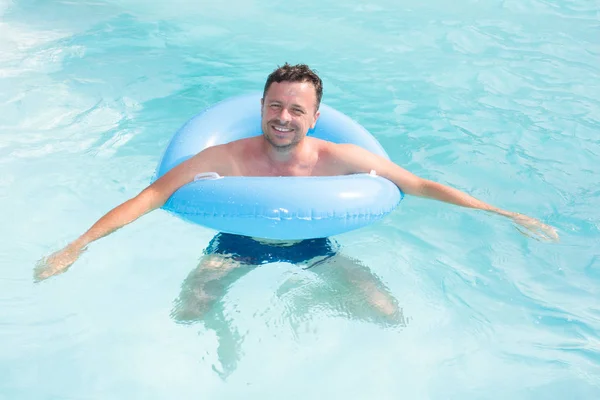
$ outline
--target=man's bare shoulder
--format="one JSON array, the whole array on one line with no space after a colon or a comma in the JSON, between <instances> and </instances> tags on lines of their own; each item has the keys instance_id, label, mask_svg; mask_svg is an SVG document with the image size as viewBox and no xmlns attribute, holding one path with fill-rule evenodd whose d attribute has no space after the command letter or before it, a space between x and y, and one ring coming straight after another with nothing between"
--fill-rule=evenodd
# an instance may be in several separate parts
<instances>
[{"instance_id":1,"label":"man's bare shoulder","mask_svg":"<svg viewBox=\"0 0 600 400\"><path fill-rule=\"evenodd\" d=\"M352 169L349 169L347 160L353 157L348 153L349 149L347 144L340 144L316 138L310 138L311 148L318 153L318 162L317 167L313 171L314 174L319 175L343 175L348 173Z\"/></svg>"},{"instance_id":2,"label":"man's bare shoulder","mask_svg":"<svg viewBox=\"0 0 600 400\"><path fill-rule=\"evenodd\" d=\"M315 149L317 149L322 157L331 157L336 159L341 158L352 154L358 150L360 151L360 147L352 144L341 143L337 143L316 138L310 138L312 142Z\"/></svg>"},{"instance_id":3,"label":"man's bare shoulder","mask_svg":"<svg viewBox=\"0 0 600 400\"><path fill-rule=\"evenodd\" d=\"M216 158L221 158L223 157L228 158L235 155L237 153L244 153L253 148L258 146L260 137L252 137L248 138L240 139L222 144L215 145L208 147L198 154L203 157Z\"/></svg>"},{"instance_id":4,"label":"man's bare shoulder","mask_svg":"<svg viewBox=\"0 0 600 400\"><path fill-rule=\"evenodd\" d=\"M221 144L208 147L198 153L189 160L189 166L197 172L215 172L223 176L235 175L235 167L236 153L242 153L244 150L238 149L240 145L233 142Z\"/></svg>"},{"instance_id":5,"label":"man's bare shoulder","mask_svg":"<svg viewBox=\"0 0 600 400\"><path fill-rule=\"evenodd\" d=\"M368 172L372 169L381 168L383 159L375 154L355 144L343 143L337 143L325 141L321 141L318 145L320 146L319 157L322 163L322 169L328 173L333 175L338 174L347 174Z\"/></svg>"},{"instance_id":6,"label":"man's bare shoulder","mask_svg":"<svg viewBox=\"0 0 600 400\"><path fill-rule=\"evenodd\" d=\"M260 136L255 136L236 140L228 143L223 146L227 146L227 150L231 152L236 151L244 150L249 150L253 148L257 148L262 142L262 136L258 135Z\"/></svg>"},{"instance_id":7,"label":"man's bare shoulder","mask_svg":"<svg viewBox=\"0 0 600 400\"><path fill-rule=\"evenodd\" d=\"M244 162L260 151L261 140L260 136L241 139L226 143L212 146L207 148L197 155L211 170L218 173L223 176L236 176L242 174Z\"/></svg>"}]
</instances>

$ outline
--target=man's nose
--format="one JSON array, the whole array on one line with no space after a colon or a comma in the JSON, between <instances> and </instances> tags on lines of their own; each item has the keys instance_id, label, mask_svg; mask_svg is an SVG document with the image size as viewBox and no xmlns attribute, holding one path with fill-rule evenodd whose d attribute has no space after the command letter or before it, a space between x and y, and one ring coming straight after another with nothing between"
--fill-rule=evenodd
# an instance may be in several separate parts
<instances>
[{"instance_id":1,"label":"man's nose","mask_svg":"<svg viewBox=\"0 0 600 400\"><path fill-rule=\"evenodd\" d=\"M280 112L279 117L280 121L284 123L287 122L289 122L291 119L291 115L288 110L284 107L283 107Z\"/></svg>"}]
</instances>

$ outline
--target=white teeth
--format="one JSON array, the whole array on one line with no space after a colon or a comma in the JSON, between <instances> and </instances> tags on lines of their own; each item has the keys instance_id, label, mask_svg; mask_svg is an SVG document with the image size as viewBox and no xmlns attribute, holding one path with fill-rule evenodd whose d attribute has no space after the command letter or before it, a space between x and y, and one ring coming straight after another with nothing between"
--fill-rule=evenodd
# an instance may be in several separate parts
<instances>
[{"instance_id":1,"label":"white teeth","mask_svg":"<svg viewBox=\"0 0 600 400\"><path fill-rule=\"evenodd\" d=\"M293 130L291 129L285 128L274 126L273 127L274 129L281 132L289 132Z\"/></svg>"}]
</instances>

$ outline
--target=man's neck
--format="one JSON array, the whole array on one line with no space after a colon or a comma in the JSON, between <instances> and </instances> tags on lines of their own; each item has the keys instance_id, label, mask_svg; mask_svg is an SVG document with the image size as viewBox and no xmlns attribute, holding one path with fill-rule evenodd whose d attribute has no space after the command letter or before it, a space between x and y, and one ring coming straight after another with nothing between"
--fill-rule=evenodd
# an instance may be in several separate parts
<instances>
[{"instance_id":1,"label":"man's neck","mask_svg":"<svg viewBox=\"0 0 600 400\"><path fill-rule=\"evenodd\" d=\"M279 149L275 147L267 140L263 137L263 143L264 153L272 166L276 168L282 168L289 167L302 162L304 153L306 152L308 144L306 139L302 139L298 144L288 149Z\"/></svg>"}]
</instances>

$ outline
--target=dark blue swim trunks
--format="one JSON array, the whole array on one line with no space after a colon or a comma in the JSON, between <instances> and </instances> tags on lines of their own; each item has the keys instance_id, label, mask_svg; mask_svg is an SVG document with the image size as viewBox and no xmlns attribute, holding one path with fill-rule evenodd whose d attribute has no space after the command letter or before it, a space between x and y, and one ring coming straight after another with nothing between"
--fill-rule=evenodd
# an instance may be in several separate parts
<instances>
[{"instance_id":1,"label":"dark blue swim trunks","mask_svg":"<svg viewBox=\"0 0 600 400\"><path fill-rule=\"evenodd\" d=\"M254 265L259 265L274 262L286 262L294 264L305 264L310 261L319 262L335 255L338 247L337 243L327 238L308 239L289 245L268 244L257 241L250 237L225 233L218 233L211 241L205 251L206 254L220 254L233 257L236 260L245 264ZM317 257L321 258L319 261Z\"/></svg>"}]
</instances>

